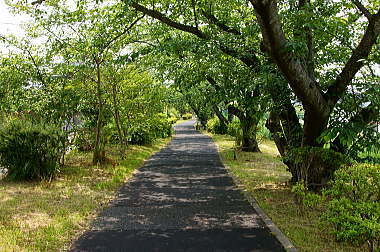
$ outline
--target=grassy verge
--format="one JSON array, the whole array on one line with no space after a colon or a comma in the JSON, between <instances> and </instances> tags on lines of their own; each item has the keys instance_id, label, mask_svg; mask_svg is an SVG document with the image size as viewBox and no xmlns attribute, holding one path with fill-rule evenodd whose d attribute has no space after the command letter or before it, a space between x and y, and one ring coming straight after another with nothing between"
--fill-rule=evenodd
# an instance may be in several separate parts
<instances>
[{"instance_id":1,"label":"grassy verge","mask_svg":"<svg viewBox=\"0 0 380 252\"><path fill-rule=\"evenodd\" d=\"M286 170L286 166L282 163L274 143L268 140L263 141L260 145L262 153L247 153L241 152L237 154L237 161L233 157L233 150L234 142L232 137L223 135L212 135L213 140L218 146L223 162L228 165L233 175L237 177L242 182L245 189L255 197L261 207L272 220L293 243L301 251L363 251L364 248L360 248L352 247L346 244L336 242L330 232L329 227L320 223L318 217L321 211L317 209L313 210L306 210L302 211L295 203L294 197L287 182L290 178L290 173Z\"/></svg>"},{"instance_id":2,"label":"grassy verge","mask_svg":"<svg viewBox=\"0 0 380 252\"><path fill-rule=\"evenodd\" d=\"M107 155L118 162L117 166L96 167L91 165L91 153L71 152L67 158L66 166L62 169L58 178L50 183L20 183L0 181L0 251L60 251L68 249L72 241L88 228L91 221L102 208L115 196L115 192L127 178L131 176L134 170L142 165L145 159L168 143L169 139L161 139L151 146L130 146L124 160L119 160L117 148L110 148Z\"/></svg>"}]
</instances>

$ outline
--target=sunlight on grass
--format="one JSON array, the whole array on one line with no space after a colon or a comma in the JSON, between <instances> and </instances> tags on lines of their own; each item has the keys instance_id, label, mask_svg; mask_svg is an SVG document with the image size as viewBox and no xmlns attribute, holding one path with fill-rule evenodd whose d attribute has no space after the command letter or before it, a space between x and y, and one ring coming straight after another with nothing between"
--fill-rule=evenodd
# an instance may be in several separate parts
<instances>
[{"instance_id":1,"label":"sunlight on grass","mask_svg":"<svg viewBox=\"0 0 380 252\"><path fill-rule=\"evenodd\" d=\"M266 140L261 141L260 148L263 153L255 153L237 152L237 160L234 160L233 153L234 142L232 137L224 135L213 135L206 133L211 136L218 147L222 160L229 168L232 174L238 178L242 183L244 188L255 197L260 206L273 221L294 244L301 251L363 251L364 248L357 248L341 243L335 242L334 238L330 233L329 227L321 224L318 217L321 211L315 210L306 212L300 211L299 207L295 204L294 197L288 184L291 174L287 171L286 166L282 163L275 145L272 141Z\"/></svg>"},{"instance_id":2,"label":"sunlight on grass","mask_svg":"<svg viewBox=\"0 0 380 252\"><path fill-rule=\"evenodd\" d=\"M92 153L71 152L67 158L66 166L62 168L58 178L50 183L45 182L39 183L22 183L0 181L0 251L60 251L69 249L71 242L88 228L91 221L101 209L107 205L109 201L115 197L115 191L120 187L122 183L132 175L136 168L140 167L147 158L167 144L170 139L161 139L151 146L129 146L125 159L121 160L116 147L108 149L107 156L119 163L115 168L111 165L103 167L91 166Z\"/></svg>"}]
</instances>

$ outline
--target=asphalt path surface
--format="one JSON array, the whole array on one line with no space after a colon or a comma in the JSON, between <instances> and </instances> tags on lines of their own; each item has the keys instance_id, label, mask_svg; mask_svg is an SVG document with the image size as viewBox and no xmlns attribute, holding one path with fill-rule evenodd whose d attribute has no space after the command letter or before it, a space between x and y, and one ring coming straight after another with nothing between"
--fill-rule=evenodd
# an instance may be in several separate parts
<instances>
[{"instance_id":1,"label":"asphalt path surface","mask_svg":"<svg viewBox=\"0 0 380 252\"><path fill-rule=\"evenodd\" d=\"M216 147L210 138L196 131L193 126L194 121L188 121L175 127L176 134L172 141L163 149L151 157L138 171L119 191L118 196L108 207L103 210L93 223L92 228L82 235L72 246L72 251L284 251L282 246L269 230L238 188L234 184L220 160Z\"/></svg>"}]
</instances>

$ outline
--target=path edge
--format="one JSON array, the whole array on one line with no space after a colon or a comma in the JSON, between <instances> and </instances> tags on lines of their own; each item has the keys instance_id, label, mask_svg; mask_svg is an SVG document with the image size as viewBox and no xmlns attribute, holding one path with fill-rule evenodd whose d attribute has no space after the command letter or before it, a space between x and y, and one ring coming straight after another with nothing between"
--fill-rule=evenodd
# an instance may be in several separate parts
<instances>
[{"instance_id":1,"label":"path edge","mask_svg":"<svg viewBox=\"0 0 380 252\"><path fill-rule=\"evenodd\" d=\"M275 224L261 208L258 204L257 200L246 190L241 180L231 172L231 168L226 164L224 163L219 151L219 146L215 142L212 137L208 136L212 141L217 148L218 157L223 165L226 169L229 175L233 180L235 184L242 192L245 197L261 218L265 224L271 232L277 239L279 241L286 251L293 252L297 252L297 249L289 239ZM201 132L203 135L206 135Z\"/></svg>"},{"instance_id":2,"label":"path edge","mask_svg":"<svg viewBox=\"0 0 380 252\"><path fill-rule=\"evenodd\" d=\"M243 194L264 222L271 232L277 239L279 241L286 251L292 252L296 252L298 251L291 241L289 239L274 223L268 216L261 208L255 198L244 188L243 184L240 179L235 176L230 170L230 167L222 162L228 172L228 173L232 178L234 182L241 190ZM219 154L219 158L221 158L220 156Z\"/></svg>"}]
</instances>

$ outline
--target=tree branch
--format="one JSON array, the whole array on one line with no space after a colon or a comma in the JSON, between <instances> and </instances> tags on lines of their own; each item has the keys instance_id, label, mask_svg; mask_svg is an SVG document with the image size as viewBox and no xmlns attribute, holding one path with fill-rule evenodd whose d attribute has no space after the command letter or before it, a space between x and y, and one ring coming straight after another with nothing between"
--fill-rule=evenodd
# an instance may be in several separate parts
<instances>
[{"instance_id":1,"label":"tree branch","mask_svg":"<svg viewBox=\"0 0 380 252\"><path fill-rule=\"evenodd\" d=\"M135 9L141 12L170 26L179 30L194 34L198 37L203 39L207 38L206 34L205 34L200 30L196 27L191 26L189 25L185 25L178 22L176 22L168 18L164 15L158 11L149 9L133 1L130 5Z\"/></svg>"},{"instance_id":2,"label":"tree branch","mask_svg":"<svg viewBox=\"0 0 380 252\"><path fill-rule=\"evenodd\" d=\"M182 24L174 21L168 18L161 13L155 10L151 10L133 1L130 5L137 10L140 11L149 16L160 21L165 24L176 29L193 34L194 35L201 39L210 40L210 36L207 35L197 28L192 26ZM254 68L258 66L260 62L256 55L251 54L241 53L232 48L227 47L223 45L219 45L219 49L226 54L230 56L240 60L249 67Z\"/></svg>"},{"instance_id":3,"label":"tree branch","mask_svg":"<svg viewBox=\"0 0 380 252\"><path fill-rule=\"evenodd\" d=\"M134 25L136 25L138 21L139 21L146 16L145 15L144 13L141 17L139 17L134 21L127 27L121 32L113 38L106 43L103 49L103 51L107 49L110 45L118 39L125 34L131 29L132 29Z\"/></svg>"},{"instance_id":4,"label":"tree branch","mask_svg":"<svg viewBox=\"0 0 380 252\"><path fill-rule=\"evenodd\" d=\"M308 53L305 59L306 61L306 65L310 78L312 78L314 82L315 80L315 74L314 55L314 46L313 33L311 28L309 27L304 27L304 32L306 35L306 42L308 50ZM299 4L298 6L299 10L305 9L306 11L308 10L304 8L308 5L310 5L310 0L299 0Z\"/></svg>"},{"instance_id":5,"label":"tree branch","mask_svg":"<svg viewBox=\"0 0 380 252\"><path fill-rule=\"evenodd\" d=\"M196 27L197 29L198 27L198 20L196 12L196 5L195 0L192 0L192 6L193 10L194 20Z\"/></svg>"},{"instance_id":6,"label":"tree branch","mask_svg":"<svg viewBox=\"0 0 380 252\"><path fill-rule=\"evenodd\" d=\"M45 86L46 83L45 82L43 74L34 57L31 52L26 46L22 46L13 42L9 39L6 37L2 35L0 35L0 39L9 44L14 46L19 49L27 53L33 65L36 70L37 75L39 80L40 80L41 84Z\"/></svg>"},{"instance_id":7,"label":"tree branch","mask_svg":"<svg viewBox=\"0 0 380 252\"><path fill-rule=\"evenodd\" d=\"M357 114L356 114L352 117L350 119L348 123L351 124L355 125L354 128L361 129L356 133L359 134L362 128L372 122L379 118L380 114L380 111L378 107L371 103L370 105L365 108L360 109ZM332 145L334 150L341 153L345 153L345 147L342 143L341 135L340 135L333 141Z\"/></svg>"},{"instance_id":8,"label":"tree branch","mask_svg":"<svg viewBox=\"0 0 380 252\"><path fill-rule=\"evenodd\" d=\"M33 64L36 69L39 80L40 78L41 84L45 86L45 82L43 76L43 75L36 61L35 60L35 59L31 53L29 49L25 48L24 50L28 53L29 57L32 61Z\"/></svg>"},{"instance_id":9,"label":"tree branch","mask_svg":"<svg viewBox=\"0 0 380 252\"><path fill-rule=\"evenodd\" d=\"M365 32L358 46L354 49L350 58L345 65L343 69L334 82L328 89L325 96L330 106L334 106L346 90L348 85L349 85L356 74L365 64L365 61L368 57L373 47L377 40L380 35L380 10L373 17L369 22Z\"/></svg>"},{"instance_id":10,"label":"tree branch","mask_svg":"<svg viewBox=\"0 0 380 252\"><path fill-rule=\"evenodd\" d=\"M30 3L33 5L37 5L41 4L47 0L37 0Z\"/></svg>"},{"instance_id":11,"label":"tree branch","mask_svg":"<svg viewBox=\"0 0 380 252\"><path fill-rule=\"evenodd\" d=\"M301 101L303 105L311 110L316 112L323 118L328 116L330 112L328 105L321 92L318 88L315 81L311 77L303 64L295 59L294 55L287 49L287 41L283 32L276 0L250 0L255 10L262 33L265 47L268 48L269 53L289 83L289 84L296 95Z\"/></svg>"},{"instance_id":12,"label":"tree branch","mask_svg":"<svg viewBox=\"0 0 380 252\"><path fill-rule=\"evenodd\" d=\"M219 45L219 49L226 54L243 62L244 64L253 69L259 66L260 64L260 62L256 55L252 54L242 53L240 53L234 49L223 45Z\"/></svg>"},{"instance_id":13,"label":"tree branch","mask_svg":"<svg viewBox=\"0 0 380 252\"><path fill-rule=\"evenodd\" d=\"M217 116L218 118L223 124L228 125L229 123L229 121L227 120L219 109L217 105L213 104L212 107L212 108L214 112Z\"/></svg>"},{"instance_id":14,"label":"tree branch","mask_svg":"<svg viewBox=\"0 0 380 252\"><path fill-rule=\"evenodd\" d=\"M246 117L243 111L239 110L239 109L232 105L229 105L228 107L228 111L239 118L239 119L244 120L245 117L246 119Z\"/></svg>"},{"instance_id":15,"label":"tree branch","mask_svg":"<svg viewBox=\"0 0 380 252\"><path fill-rule=\"evenodd\" d=\"M236 35L242 35L241 32L234 28L228 26L222 22L217 19L214 15L203 10L202 11L203 16L205 16L211 23L215 25L220 29L225 32L230 33Z\"/></svg>"},{"instance_id":16,"label":"tree branch","mask_svg":"<svg viewBox=\"0 0 380 252\"><path fill-rule=\"evenodd\" d=\"M220 90L220 87L218 86L216 81L215 80L215 79L208 75L206 75L206 79L211 85L212 86L214 87L216 91Z\"/></svg>"},{"instance_id":17,"label":"tree branch","mask_svg":"<svg viewBox=\"0 0 380 252\"><path fill-rule=\"evenodd\" d=\"M367 8L365 8L365 6L358 0L351 0L353 3L362 13L368 20L370 20L374 17L373 16Z\"/></svg>"}]
</instances>

